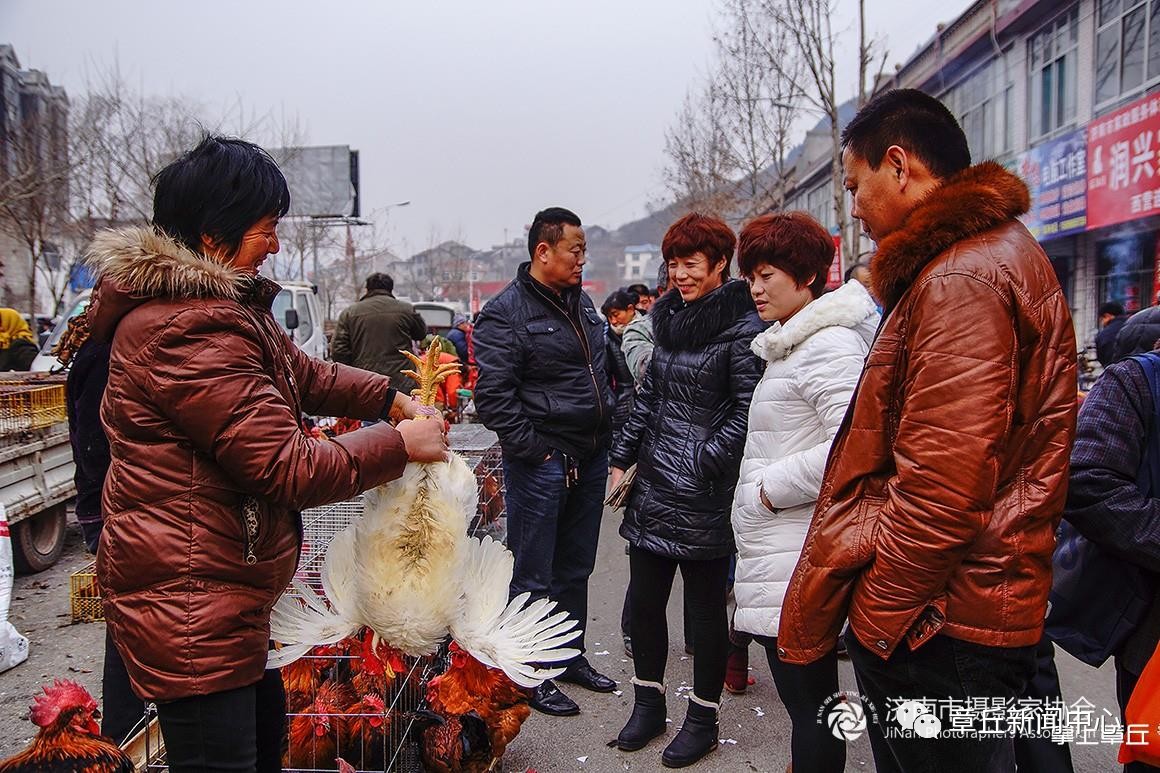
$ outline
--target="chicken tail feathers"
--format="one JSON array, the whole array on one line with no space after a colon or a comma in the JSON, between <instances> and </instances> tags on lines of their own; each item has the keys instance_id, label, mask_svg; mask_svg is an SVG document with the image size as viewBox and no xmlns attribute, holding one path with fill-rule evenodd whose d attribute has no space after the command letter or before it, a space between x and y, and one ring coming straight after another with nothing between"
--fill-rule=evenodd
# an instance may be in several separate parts
<instances>
[{"instance_id":1,"label":"chicken tail feathers","mask_svg":"<svg viewBox=\"0 0 1160 773\"><path fill-rule=\"evenodd\" d=\"M354 566L353 553L356 542L356 522L335 536L328 549L321 576L322 592L298 578L292 580L290 588L274 605L270 617L271 639L285 646L278 650L272 650L268 658L268 668L280 668L302 657L314 646L333 644L357 633L362 625L353 612L353 606L350 602L353 591L349 567Z\"/></svg>"},{"instance_id":2,"label":"chicken tail feathers","mask_svg":"<svg viewBox=\"0 0 1160 773\"><path fill-rule=\"evenodd\" d=\"M465 600L463 617L450 627L454 639L476 659L488 666L500 669L515 683L530 688L563 672L564 668L542 668L543 664L571 661L581 653L578 649L561 647L581 634L578 621L572 620L563 612L555 612L556 602L544 598L529 602L529 594L522 594L508 602L507 597L513 570L512 554L501 544L486 536L480 541L472 540L464 589Z\"/></svg>"}]
</instances>

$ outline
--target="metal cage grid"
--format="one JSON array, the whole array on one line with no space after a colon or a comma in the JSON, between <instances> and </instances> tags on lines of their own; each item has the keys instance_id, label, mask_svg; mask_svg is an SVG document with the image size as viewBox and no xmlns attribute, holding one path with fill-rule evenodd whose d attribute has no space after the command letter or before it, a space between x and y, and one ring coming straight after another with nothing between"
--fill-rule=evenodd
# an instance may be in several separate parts
<instances>
[{"instance_id":1,"label":"metal cage grid","mask_svg":"<svg viewBox=\"0 0 1160 773\"><path fill-rule=\"evenodd\" d=\"M332 647L318 648L282 672L287 691L291 744L283 769L289 773L312 773L336 769L338 756L361 772L398 771L402 773L422 773L417 746L409 731L414 721L414 711L422 706L427 680L447 667L446 647L432 657L395 659L403 665L392 678L375 681L365 677L357 681L361 688L374 681L373 688L357 696L356 678L361 668L361 642L352 639ZM474 469L481 502L468 530L473 536L490 535L502 540L506 533L502 461L495 435L476 425L463 425L464 429L452 426L451 447ZM361 496L341 503L308 509L302 513L303 539L296 579L321 591L321 568L330 540L364 512L364 500ZM149 771L166 771L163 751L146 750ZM381 698L382 710L366 711L366 701L360 706L348 704L363 698L367 692ZM343 705L327 710L326 691L340 691ZM305 725L312 725L308 744L293 745ZM305 693L299 680L306 674L308 683Z\"/></svg>"},{"instance_id":2,"label":"metal cage grid","mask_svg":"<svg viewBox=\"0 0 1160 773\"><path fill-rule=\"evenodd\" d=\"M53 383L40 380L2 380L0 384L0 436L4 436L44 428L67 420L65 389L64 383Z\"/></svg>"}]
</instances>

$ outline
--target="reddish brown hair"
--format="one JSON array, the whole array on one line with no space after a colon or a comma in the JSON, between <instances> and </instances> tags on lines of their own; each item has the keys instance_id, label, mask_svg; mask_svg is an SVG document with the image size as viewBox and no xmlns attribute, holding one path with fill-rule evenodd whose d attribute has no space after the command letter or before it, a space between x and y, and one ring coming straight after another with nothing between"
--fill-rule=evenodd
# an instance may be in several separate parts
<instances>
[{"instance_id":1,"label":"reddish brown hair","mask_svg":"<svg viewBox=\"0 0 1160 773\"><path fill-rule=\"evenodd\" d=\"M663 258L667 262L679 258L687 258L698 252L702 253L714 264L723 260L725 263L721 273L725 279L729 276L729 266L736 244L736 238L733 232L725 222L718 218L697 213L692 213L681 218L671 225L665 235L661 246Z\"/></svg>"},{"instance_id":2,"label":"reddish brown hair","mask_svg":"<svg viewBox=\"0 0 1160 773\"><path fill-rule=\"evenodd\" d=\"M746 277L752 277L762 265L768 264L784 271L794 279L798 287L808 286L815 299L823 293L835 252L834 239L819 222L807 213L798 211L762 215L748 223L741 231L738 249L738 263L741 274Z\"/></svg>"}]
</instances>

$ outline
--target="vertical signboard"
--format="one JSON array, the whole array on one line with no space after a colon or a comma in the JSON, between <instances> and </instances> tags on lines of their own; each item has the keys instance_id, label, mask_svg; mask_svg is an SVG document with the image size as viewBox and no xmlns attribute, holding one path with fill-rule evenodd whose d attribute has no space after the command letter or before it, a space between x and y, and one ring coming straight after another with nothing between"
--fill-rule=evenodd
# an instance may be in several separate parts
<instances>
[{"instance_id":1,"label":"vertical signboard","mask_svg":"<svg viewBox=\"0 0 1160 773\"><path fill-rule=\"evenodd\" d=\"M1087 226L1087 159L1085 132L1082 129L1030 149L1017 157L1014 171L1025 180L1031 192L1031 209L1022 219L1034 236L1042 241L1084 231Z\"/></svg>"},{"instance_id":2,"label":"vertical signboard","mask_svg":"<svg viewBox=\"0 0 1160 773\"><path fill-rule=\"evenodd\" d=\"M1156 151L1160 148L1160 94L1146 97L1090 122L1087 133L1087 228L1097 228L1160 213L1160 170Z\"/></svg>"}]
</instances>

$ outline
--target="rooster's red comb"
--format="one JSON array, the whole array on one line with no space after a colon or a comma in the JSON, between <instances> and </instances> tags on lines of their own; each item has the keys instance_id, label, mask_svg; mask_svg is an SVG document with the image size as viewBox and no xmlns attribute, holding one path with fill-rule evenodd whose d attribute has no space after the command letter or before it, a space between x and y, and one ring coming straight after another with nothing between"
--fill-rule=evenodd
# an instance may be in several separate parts
<instances>
[{"instance_id":1,"label":"rooster's red comb","mask_svg":"<svg viewBox=\"0 0 1160 773\"><path fill-rule=\"evenodd\" d=\"M76 681L56 679L53 684L42 688L42 694L36 695L30 708L30 720L39 727L48 727L57 720L62 712L77 708L82 708L89 712L97 710L97 703L86 689Z\"/></svg>"}]
</instances>

